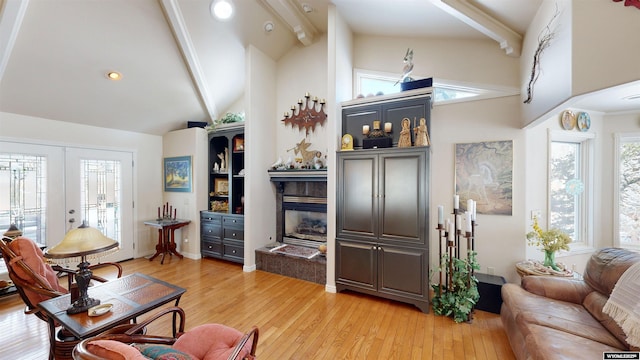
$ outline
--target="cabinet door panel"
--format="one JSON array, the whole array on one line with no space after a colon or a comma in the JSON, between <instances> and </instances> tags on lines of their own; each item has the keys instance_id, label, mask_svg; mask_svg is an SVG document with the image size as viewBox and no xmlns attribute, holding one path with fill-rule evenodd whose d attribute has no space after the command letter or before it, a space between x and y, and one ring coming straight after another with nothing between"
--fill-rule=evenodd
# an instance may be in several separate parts
<instances>
[{"instance_id":1,"label":"cabinet door panel","mask_svg":"<svg viewBox=\"0 0 640 360\"><path fill-rule=\"evenodd\" d=\"M346 109L343 111L342 128L342 134L351 134L353 138L354 148L361 148L363 136L362 132L363 128L363 125L367 125L372 126L374 120L381 120L381 105L374 105L362 108Z\"/></svg>"},{"instance_id":2,"label":"cabinet door panel","mask_svg":"<svg viewBox=\"0 0 640 360\"><path fill-rule=\"evenodd\" d=\"M415 244L421 244L425 243L426 200L425 159L424 152L415 152L406 154L392 155L383 155L381 161L381 174L383 174L381 189L382 197L380 209L381 238Z\"/></svg>"},{"instance_id":3,"label":"cabinet door panel","mask_svg":"<svg viewBox=\"0 0 640 360\"><path fill-rule=\"evenodd\" d=\"M336 276L339 283L358 286L375 290L377 286L376 259L376 252L374 244L366 243L360 243L344 241L337 241L336 256L337 273Z\"/></svg>"},{"instance_id":4,"label":"cabinet door panel","mask_svg":"<svg viewBox=\"0 0 640 360\"><path fill-rule=\"evenodd\" d=\"M376 157L361 157L357 158L346 156L342 156L339 161L339 172L341 186L339 190L338 199L338 236L354 237L352 236L363 236L367 237L376 236L377 208L377 178L376 174L377 162Z\"/></svg>"},{"instance_id":5,"label":"cabinet door panel","mask_svg":"<svg viewBox=\"0 0 640 360\"><path fill-rule=\"evenodd\" d=\"M427 280L428 278L426 273L427 261L426 251L421 249L398 248L387 246L382 246L379 252L379 274L380 284L379 291L396 295L400 295L416 297L426 297L427 291Z\"/></svg>"}]
</instances>

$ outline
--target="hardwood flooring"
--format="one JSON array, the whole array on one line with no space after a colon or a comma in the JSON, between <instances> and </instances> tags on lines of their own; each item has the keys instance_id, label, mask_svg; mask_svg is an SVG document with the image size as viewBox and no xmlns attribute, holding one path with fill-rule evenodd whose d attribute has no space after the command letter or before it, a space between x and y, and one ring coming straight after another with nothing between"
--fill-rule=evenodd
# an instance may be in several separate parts
<instances>
[{"instance_id":1,"label":"hardwood flooring","mask_svg":"<svg viewBox=\"0 0 640 360\"><path fill-rule=\"evenodd\" d=\"M420 312L415 306L350 292L335 294L326 292L322 285L260 271L245 273L240 265L211 259L194 260L166 258L164 266L158 260L151 262L146 259L135 259L123 263L125 274L137 272L144 273L188 289L180 303L187 315L186 324L187 329L203 323L222 323L246 332L253 325L259 326L260 334L257 355L259 359L501 359L515 359L498 315L476 310L473 322L457 324L449 318ZM0 298L0 354L7 359L46 359L48 354L48 335L46 323L34 316L23 314L23 304L17 295ZM170 334L169 319L151 324L148 330L149 334Z\"/></svg>"}]
</instances>

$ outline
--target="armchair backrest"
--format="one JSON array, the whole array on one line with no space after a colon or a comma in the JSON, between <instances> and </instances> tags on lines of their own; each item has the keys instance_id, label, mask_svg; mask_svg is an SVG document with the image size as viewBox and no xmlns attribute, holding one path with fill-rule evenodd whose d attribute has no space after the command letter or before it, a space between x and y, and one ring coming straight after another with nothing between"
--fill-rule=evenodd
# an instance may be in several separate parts
<instances>
[{"instance_id":1,"label":"armchair backrest","mask_svg":"<svg viewBox=\"0 0 640 360\"><path fill-rule=\"evenodd\" d=\"M21 237L11 240L3 236L0 246L10 277L26 305L30 311L35 311L39 302L68 293L64 287L59 284L56 273L51 266L45 262L43 253L36 243L27 238Z\"/></svg>"}]
</instances>

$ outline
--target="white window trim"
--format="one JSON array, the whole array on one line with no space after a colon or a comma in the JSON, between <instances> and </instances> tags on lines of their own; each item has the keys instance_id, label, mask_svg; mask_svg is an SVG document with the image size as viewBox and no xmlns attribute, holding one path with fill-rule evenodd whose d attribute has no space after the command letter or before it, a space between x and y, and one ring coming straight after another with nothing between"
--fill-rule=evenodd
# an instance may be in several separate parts
<instances>
[{"instance_id":1,"label":"white window trim","mask_svg":"<svg viewBox=\"0 0 640 360\"><path fill-rule=\"evenodd\" d=\"M484 84L466 82L434 78L433 83L434 88L440 87L450 89L458 90L478 94L475 96L456 99L434 101L433 106L472 101L501 97L519 95L520 91L518 88L512 87ZM396 80L400 78L400 73L392 73L369 70L354 68L353 73L353 99L362 93L360 86L362 78L384 80ZM428 77L419 76L415 76L416 79L422 79Z\"/></svg>"},{"instance_id":2,"label":"white window trim","mask_svg":"<svg viewBox=\"0 0 640 360\"><path fill-rule=\"evenodd\" d=\"M620 229L619 225L620 221L620 214L619 210L620 206L620 178L619 174L620 168L619 166L620 162L620 146L622 142L635 141L640 142L640 133L614 133L614 144L613 175L614 179L613 180L613 231L614 246L618 247L622 247L620 240ZM637 250L640 250L640 247L632 246L625 246L625 248Z\"/></svg>"},{"instance_id":3,"label":"white window trim","mask_svg":"<svg viewBox=\"0 0 640 360\"><path fill-rule=\"evenodd\" d=\"M582 224L581 234L584 238L583 242L570 244L570 251L558 253L557 257L587 253L591 253L594 249L594 228L593 223L594 213L593 209L594 197L594 179L595 141L596 135L592 132L573 132L553 130L548 129L548 137L547 162L548 166L547 173L551 174L551 146L552 142L569 142L582 144L581 151L581 167L584 172L584 203L582 207L580 223ZM549 179L547 177L547 224L550 224L551 209L550 205L551 199Z\"/></svg>"}]
</instances>

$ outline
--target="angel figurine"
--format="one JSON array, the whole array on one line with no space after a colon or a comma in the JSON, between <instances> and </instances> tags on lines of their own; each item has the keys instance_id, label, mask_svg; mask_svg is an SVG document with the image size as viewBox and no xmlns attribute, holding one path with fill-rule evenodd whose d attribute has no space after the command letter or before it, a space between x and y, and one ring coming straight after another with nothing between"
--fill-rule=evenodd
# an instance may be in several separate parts
<instances>
[{"instance_id":1,"label":"angel figurine","mask_svg":"<svg viewBox=\"0 0 640 360\"><path fill-rule=\"evenodd\" d=\"M418 127L414 128L414 130L416 134L415 142L415 146L428 146L430 145L430 141L428 133L428 129L427 127L425 118L421 118Z\"/></svg>"},{"instance_id":2,"label":"angel figurine","mask_svg":"<svg viewBox=\"0 0 640 360\"><path fill-rule=\"evenodd\" d=\"M398 143L398 147L411 147L411 133L410 126L411 124L409 118L404 118L401 123L402 127L400 134Z\"/></svg>"}]
</instances>

